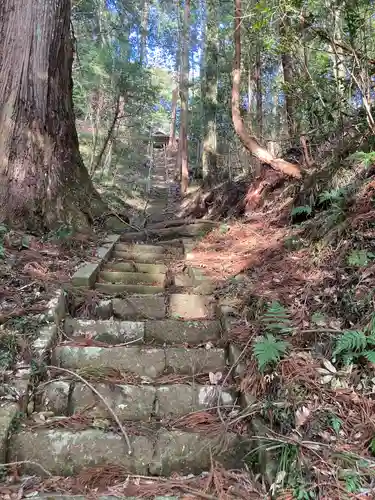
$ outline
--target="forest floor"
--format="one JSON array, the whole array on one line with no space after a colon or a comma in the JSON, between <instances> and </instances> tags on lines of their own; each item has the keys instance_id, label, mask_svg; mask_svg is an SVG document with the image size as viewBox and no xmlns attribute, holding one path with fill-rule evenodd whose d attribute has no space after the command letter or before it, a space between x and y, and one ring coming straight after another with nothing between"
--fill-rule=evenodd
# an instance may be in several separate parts
<instances>
[{"instance_id":1,"label":"forest floor","mask_svg":"<svg viewBox=\"0 0 375 500\"><path fill-rule=\"evenodd\" d=\"M261 476L247 472L227 471L213 464L211 473L207 477L185 478L187 498L230 498L231 487L237 483L247 484L248 498L263 498L271 492L283 500L312 499L374 498L375 436L375 356L372 350L375 340L374 294L375 286L375 203L375 182L370 178L350 198L342 194L313 214L306 209L301 223L296 223L285 187L278 188L269 195L266 202L245 217L223 217L216 229L201 239L191 254L190 264L200 268L216 283L218 295L224 297L232 317L231 341L237 343L242 355L241 363L243 371L240 389L249 398L249 412L241 418L265 422L267 429L259 438L259 447L275 469L264 471L256 459L248 465ZM104 232L100 225L92 235L73 234L65 227L41 239L0 227L0 374L19 364L31 361L30 343L37 328L34 316L44 310L53 290L64 285L68 288L70 277L83 261L94 260L94 248ZM173 494L176 490L173 483L183 480L177 476L169 481L138 481L142 487L135 492L144 496ZM96 474L79 482L68 479L58 485L67 491L79 493L82 486L96 489L102 483ZM111 470L104 476L111 484L121 480L121 471ZM194 205L202 194L198 189L185 203ZM223 197L218 196L209 203L211 212ZM239 187L237 203L244 204L245 195ZM85 308L92 297L85 297L81 306ZM254 349L260 342L265 352ZM199 496L189 495L189 490L199 492Z\"/></svg>"}]
</instances>

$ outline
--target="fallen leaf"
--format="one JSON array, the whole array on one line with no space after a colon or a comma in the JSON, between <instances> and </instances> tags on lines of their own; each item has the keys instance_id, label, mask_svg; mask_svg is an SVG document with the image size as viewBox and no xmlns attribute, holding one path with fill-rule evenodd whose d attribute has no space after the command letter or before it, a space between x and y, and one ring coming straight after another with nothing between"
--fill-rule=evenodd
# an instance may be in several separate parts
<instances>
[{"instance_id":1,"label":"fallen leaf","mask_svg":"<svg viewBox=\"0 0 375 500\"><path fill-rule=\"evenodd\" d=\"M310 411L307 407L304 406L302 407L296 411L295 415L296 429L300 428L301 427L306 423L309 418L311 412Z\"/></svg>"}]
</instances>

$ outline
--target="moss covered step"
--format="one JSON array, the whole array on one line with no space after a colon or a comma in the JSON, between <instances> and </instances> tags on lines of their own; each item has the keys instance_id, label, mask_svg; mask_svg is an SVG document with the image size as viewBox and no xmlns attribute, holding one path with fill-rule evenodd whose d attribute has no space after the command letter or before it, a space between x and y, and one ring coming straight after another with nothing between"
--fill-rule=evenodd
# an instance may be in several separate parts
<instances>
[{"instance_id":1,"label":"moss covered step","mask_svg":"<svg viewBox=\"0 0 375 500\"><path fill-rule=\"evenodd\" d=\"M109 262L101 269L104 271L134 272L137 273L146 273L152 275L165 274L167 271L167 266L163 264L153 264L130 262Z\"/></svg>"},{"instance_id":2,"label":"moss covered step","mask_svg":"<svg viewBox=\"0 0 375 500\"><path fill-rule=\"evenodd\" d=\"M151 341L155 341L160 343L173 344L188 344L190 345L206 343L210 341L218 341L221 337L221 325L219 320L207 320L185 321L170 319L156 321L148 320L145 324L145 338L146 342Z\"/></svg>"},{"instance_id":3,"label":"moss covered step","mask_svg":"<svg viewBox=\"0 0 375 500\"><path fill-rule=\"evenodd\" d=\"M144 253L144 252L137 254L133 252L126 251L114 251L113 257L118 261L128 262L127 261L138 263L155 264L159 264L165 262L170 261L172 257L170 254L166 254Z\"/></svg>"},{"instance_id":4,"label":"moss covered step","mask_svg":"<svg viewBox=\"0 0 375 500\"><path fill-rule=\"evenodd\" d=\"M142 475L146 474L167 476L177 471L182 474L199 473L210 469L213 460L232 468L241 468L244 454L243 443L238 435L226 431L224 440L220 432L215 435L196 432L188 432L181 430L169 430L162 428L156 432L129 436L133 453L129 455L123 436L119 433L90 428L78 431L36 428L37 429L24 429L11 435L9 461L25 462L20 468L21 473L44 476L48 473L60 476L73 476L85 468L100 465L108 464L121 466L129 472Z\"/></svg>"},{"instance_id":5,"label":"moss covered step","mask_svg":"<svg viewBox=\"0 0 375 500\"><path fill-rule=\"evenodd\" d=\"M117 295L125 293L128 294L143 294L147 295L152 294L159 294L164 292L165 290L163 286L156 286L137 284L132 285L128 284L124 284L103 282L97 282L95 285L95 289L105 294L112 295Z\"/></svg>"},{"instance_id":6,"label":"moss covered step","mask_svg":"<svg viewBox=\"0 0 375 500\"><path fill-rule=\"evenodd\" d=\"M207 233L215 227L213 223L208 221L204 222L202 222L191 224L183 224L179 226L153 229L152 226L143 232L131 232L121 234L121 241L138 242L146 241L153 238L161 240L183 237L197 237L202 236Z\"/></svg>"},{"instance_id":7,"label":"moss covered step","mask_svg":"<svg viewBox=\"0 0 375 500\"><path fill-rule=\"evenodd\" d=\"M113 283L132 284L145 284L155 286L164 286L166 278L166 274L153 274L132 272L110 271L105 271L99 272L99 280L103 282Z\"/></svg>"},{"instance_id":8,"label":"moss covered step","mask_svg":"<svg viewBox=\"0 0 375 500\"><path fill-rule=\"evenodd\" d=\"M124 252L129 253L135 256L142 254L153 254L156 256L162 256L167 253L176 254L182 255L183 251L182 246L178 247L179 246L164 244L165 245L158 244L160 245L139 244L133 245L117 243L114 249L116 253L117 252Z\"/></svg>"},{"instance_id":9,"label":"moss covered step","mask_svg":"<svg viewBox=\"0 0 375 500\"><path fill-rule=\"evenodd\" d=\"M233 409L236 405L236 395L234 391L213 385L183 384L159 385L143 385L104 383L92 383L93 387L105 398L106 402L115 412L121 421L131 420L136 421L148 421L152 418L160 419L181 417L194 411L207 410L219 404L228 409ZM37 411L51 411L56 415L69 415L74 413L87 411L87 415L94 418L110 418L111 416L107 408L90 388L84 384L56 380L46 385L41 398L42 402Z\"/></svg>"},{"instance_id":10,"label":"moss covered step","mask_svg":"<svg viewBox=\"0 0 375 500\"><path fill-rule=\"evenodd\" d=\"M72 338L77 337L81 337L90 338L96 341L106 342L109 344L114 345L129 342L136 344L140 344L144 343L144 336L145 326L144 322L124 321L118 321L113 319L107 320L86 320L67 317L64 322L64 330L68 337Z\"/></svg>"},{"instance_id":11,"label":"moss covered step","mask_svg":"<svg viewBox=\"0 0 375 500\"><path fill-rule=\"evenodd\" d=\"M136 296L134 295L130 297L122 299L112 299L112 308L111 310L114 317L121 319L164 319L166 316L166 311L165 296L152 295L144 295Z\"/></svg>"},{"instance_id":12,"label":"moss covered step","mask_svg":"<svg viewBox=\"0 0 375 500\"><path fill-rule=\"evenodd\" d=\"M176 373L193 375L199 373L206 373L212 371L223 371L226 365L225 349L217 348L206 349L198 348L167 347L167 349L159 348L145 348L134 346L96 347L92 346L86 347L60 345L55 348L53 362L58 366L73 370L86 368L97 369L108 367L155 379L165 373Z\"/></svg>"}]
</instances>

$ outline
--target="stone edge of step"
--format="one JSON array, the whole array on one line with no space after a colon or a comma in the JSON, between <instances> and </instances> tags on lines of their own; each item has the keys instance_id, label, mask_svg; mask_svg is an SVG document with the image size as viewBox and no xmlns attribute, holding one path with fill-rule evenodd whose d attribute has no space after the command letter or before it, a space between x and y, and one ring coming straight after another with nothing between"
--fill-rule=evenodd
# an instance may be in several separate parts
<instances>
[{"instance_id":1,"label":"stone edge of step","mask_svg":"<svg viewBox=\"0 0 375 500\"><path fill-rule=\"evenodd\" d=\"M78 287L92 288L102 265L108 260L111 255L116 244L119 240L121 236L114 234L109 234L105 239L101 246L96 249L95 254L97 258L97 262L87 262L77 269L77 271L72 275L71 281L73 286Z\"/></svg>"}]
</instances>

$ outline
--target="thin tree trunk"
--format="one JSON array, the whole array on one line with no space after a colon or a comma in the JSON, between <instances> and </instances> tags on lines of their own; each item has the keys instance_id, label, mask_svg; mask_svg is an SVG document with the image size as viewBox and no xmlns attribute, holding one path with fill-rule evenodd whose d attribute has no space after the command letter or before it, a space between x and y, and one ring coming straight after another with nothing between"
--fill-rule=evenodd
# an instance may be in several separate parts
<instances>
[{"instance_id":1,"label":"thin tree trunk","mask_svg":"<svg viewBox=\"0 0 375 500\"><path fill-rule=\"evenodd\" d=\"M103 144L101 149L96 159L95 165L94 165L92 170L90 173L92 177L95 172L99 167L102 161L103 156L111 139L119 116L120 108L120 95L118 95L116 99L114 115Z\"/></svg>"},{"instance_id":2,"label":"thin tree trunk","mask_svg":"<svg viewBox=\"0 0 375 500\"><path fill-rule=\"evenodd\" d=\"M168 149L173 151L176 147L176 118L177 112L178 90L178 85L177 83L175 88L174 88L172 92L171 109L171 115L170 132L169 136Z\"/></svg>"},{"instance_id":3,"label":"thin tree trunk","mask_svg":"<svg viewBox=\"0 0 375 500\"><path fill-rule=\"evenodd\" d=\"M141 32L140 55L140 64L143 65L145 57L145 53L147 48L148 24L150 5L150 0L144 0L143 3L142 13L141 26Z\"/></svg>"},{"instance_id":4,"label":"thin tree trunk","mask_svg":"<svg viewBox=\"0 0 375 500\"><path fill-rule=\"evenodd\" d=\"M283 47L281 58L285 88L284 90L285 100L285 107L289 137L291 144L295 144L298 136L298 131L297 122L295 115L296 105L293 94L294 71L293 58L288 47L288 29L290 26L290 22L287 14L286 14L280 26L280 34L282 39Z\"/></svg>"},{"instance_id":5,"label":"thin tree trunk","mask_svg":"<svg viewBox=\"0 0 375 500\"><path fill-rule=\"evenodd\" d=\"M3 0L0 4L0 152L0 220L9 224L35 231L53 228L64 222L79 226L90 224L92 211L90 205L95 201L97 210L103 210L103 205L92 184L79 152L72 102L72 79L73 45L70 34L71 0L23 0Z\"/></svg>"},{"instance_id":6,"label":"thin tree trunk","mask_svg":"<svg viewBox=\"0 0 375 500\"><path fill-rule=\"evenodd\" d=\"M235 130L244 146L256 157L261 161L266 164L288 176L296 178L301 178L302 174L301 170L298 166L284 160L275 158L263 147L259 143L257 139L246 131L240 112L240 94L241 72L241 38L240 34L241 20L241 0L235 0L235 10L234 33L235 53L233 73L232 94L232 117Z\"/></svg>"},{"instance_id":7,"label":"thin tree trunk","mask_svg":"<svg viewBox=\"0 0 375 500\"><path fill-rule=\"evenodd\" d=\"M180 81L181 116L179 140L179 161L181 168L180 180L181 184L181 195L185 194L187 190L189 181L188 160L188 141L187 137L188 117L188 105L189 83L189 30L190 8L190 0L185 0L184 9L183 38L182 43Z\"/></svg>"},{"instance_id":8,"label":"thin tree trunk","mask_svg":"<svg viewBox=\"0 0 375 500\"><path fill-rule=\"evenodd\" d=\"M218 6L216 0L206 0L207 12L207 21L205 65L203 105L205 117L204 124L204 136L202 156L202 161L203 177L211 180L217 178L217 126L216 121L217 105L218 83L218 20L217 16Z\"/></svg>"}]
</instances>

